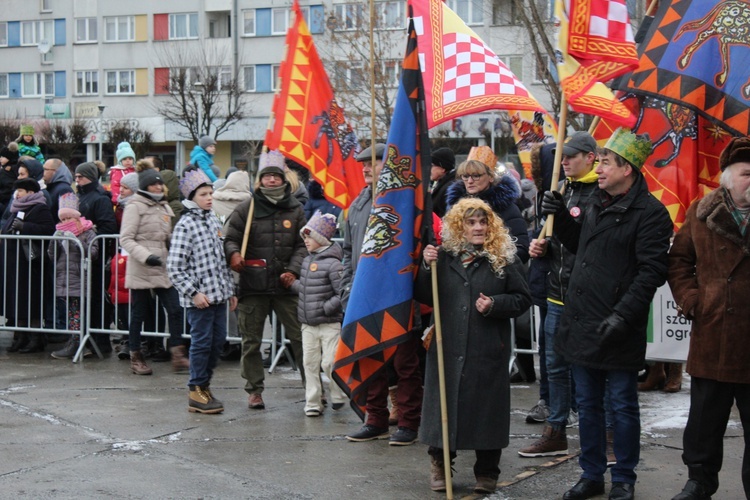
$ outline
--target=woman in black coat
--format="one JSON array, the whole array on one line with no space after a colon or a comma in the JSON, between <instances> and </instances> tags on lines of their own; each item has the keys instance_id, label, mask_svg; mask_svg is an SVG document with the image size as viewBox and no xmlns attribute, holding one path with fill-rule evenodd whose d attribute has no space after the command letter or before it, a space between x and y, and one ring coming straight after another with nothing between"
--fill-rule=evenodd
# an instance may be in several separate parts
<instances>
[{"instance_id":1,"label":"woman in black coat","mask_svg":"<svg viewBox=\"0 0 750 500\"><path fill-rule=\"evenodd\" d=\"M494 492L499 474L500 453L509 443L510 397L509 374L511 320L530 308L531 300L523 266L517 257L514 243L507 229L488 204L475 198L465 198L452 207L443 220L442 245L439 249L429 244L424 251L424 263L418 272L416 300L433 306L430 263L437 260L438 286L442 325L449 432L451 458L458 449L475 449L477 459L474 468L477 483L474 489L479 493ZM445 480L436 347L434 342L428 347L420 440L430 446L428 452L431 458L431 488L436 491L445 490Z\"/></svg>"},{"instance_id":2,"label":"woman in black coat","mask_svg":"<svg viewBox=\"0 0 750 500\"><path fill-rule=\"evenodd\" d=\"M0 264L3 268L4 287L0 287L0 294L5 293L2 302L2 315L17 326L41 328L44 311L42 296L42 289L51 285L48 272L42 273L42 263L46 250L41 242L10 240L5 240L0 248ZM11 202L10 217L3 225L1 229L2 234L51 236L55 230L55 224L49 207L37 181L29 178L16 181L14 187L17 197ZM18 333L8 351L18 351L23 353L36 352L44 349L43 337L41 333Z\"/></svg>"}]
</instances>

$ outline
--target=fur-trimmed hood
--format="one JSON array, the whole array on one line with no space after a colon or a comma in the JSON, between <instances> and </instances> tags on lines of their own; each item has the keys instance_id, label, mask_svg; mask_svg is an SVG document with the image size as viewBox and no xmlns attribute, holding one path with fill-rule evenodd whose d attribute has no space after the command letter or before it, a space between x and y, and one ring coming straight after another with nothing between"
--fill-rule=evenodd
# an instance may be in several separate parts
<instances>
[{"instance_id":1,"label":"fur-trimmed hood","mask_svg":"<svg viewBox=\"0 0 750 500\"><path fill-rule=\"evenodd\" d=\"M723 188L719 188L706 195L703 199L699 201L696 211L696 216L700 221L705 221L708 229L729 240L739 246L745 255L750 256L750 242L740 234L738 226L728 209L725 197L726 190Z\"/></svg>"},{"instance_id":2,"label":"fur-trimmed hood","mask_svg":"<svg viewBox=\"0 0 750 500\"><path fill-rule=\"evenodd\" d=\"M516 201L521 195L519 183L509 175L502 175L487 189L477 194L476 197L486 202L492 207L494 212L499 214ZM448 188L446 199L447 203L447 210L462 198L467 197L467 192L463 181L459 179L450 185Z\"/></svg>"}]
</instances>

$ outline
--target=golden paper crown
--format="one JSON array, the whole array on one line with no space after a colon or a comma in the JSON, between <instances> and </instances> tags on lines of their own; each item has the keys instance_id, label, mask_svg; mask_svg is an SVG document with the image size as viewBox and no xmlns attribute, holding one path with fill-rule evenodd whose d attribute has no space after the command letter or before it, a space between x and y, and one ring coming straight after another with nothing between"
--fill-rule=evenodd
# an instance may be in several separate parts
<instances>
[{"instance_id":1,"label":"golden paper crown","mask_svg":"<svg viewBox=\"0 0 750 500\"><path fill-rule=\"evenodd\" d=\"M486 165L490 170L494 171L497 162L497 158L489 146L479 146L477 147L472 147L468 155L467 160L476 160Z\"/></svg>"},{"instance_id":2,"label":"golden paper crown","mask_svg":"<svg viewBox=\"0 0 750 500\"><path fill-rule=\"evenodd\" d=\"M652 154L652 143L648 134L644 134L639 136L624 128L620 127L613 134L607 142L604 147L621 156L633 166L640 170L648 157Z\"/></svg>"}]
</instances>

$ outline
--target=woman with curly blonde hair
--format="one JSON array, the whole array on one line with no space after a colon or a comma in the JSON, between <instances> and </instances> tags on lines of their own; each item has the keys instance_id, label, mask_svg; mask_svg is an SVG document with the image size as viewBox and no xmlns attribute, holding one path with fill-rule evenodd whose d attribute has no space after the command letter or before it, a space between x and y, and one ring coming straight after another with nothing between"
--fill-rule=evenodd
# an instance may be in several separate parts
<instances>
[{"instance_id":1,"label":"woman with curly blonde hair","mask_svg":"<svg viewBox=\"0 0 750 500\"><path fill-rule=\"evenodd\" d=\"M436 262L442 329L442 336L451 458L455 457L456 450L476 450L474 492L487 494L495 491L500 471L499 465L502 449L509 445L510 391L509 374L511 319L517 317L530 307L531 299L523 266L516 256L516 246L503 223L486 202L475 198L465 198L453 205L443 220L442 247L427 245L423 253L424 265L420 266L416 286L416 300L433 306L430 263ZM428 453L431 458L431 489L444 492L446 485L444 464L436 347L434 342L428 347L420 440L429 445Z\"/></svg>"}]
</instances>

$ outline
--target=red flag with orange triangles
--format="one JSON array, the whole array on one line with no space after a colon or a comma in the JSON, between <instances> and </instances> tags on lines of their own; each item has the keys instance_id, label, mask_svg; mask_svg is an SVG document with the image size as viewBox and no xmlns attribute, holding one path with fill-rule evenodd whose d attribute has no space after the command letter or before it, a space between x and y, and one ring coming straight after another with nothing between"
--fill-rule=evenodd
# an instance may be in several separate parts
<instances>
[{"instance_id":1,"label":"red flag with orange triangles","mask_svg":"<svg viewBox=\"0 0 750 500\"><path fill-rule=\"evenodd\" d=\"M266 133L265 145L270 149L277 149L286 157L308 168L313 178L320 183L328 200L339 207L347 208L365 185L360 164L355 161L358 145L355 133L347 121L343 109L335 99L331 85L297 1L293 5L295 22L286 35L287 56L280 68L280 92L276 95L273 106L274 124Z\"/></svg>"}]
</instances>

